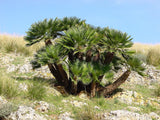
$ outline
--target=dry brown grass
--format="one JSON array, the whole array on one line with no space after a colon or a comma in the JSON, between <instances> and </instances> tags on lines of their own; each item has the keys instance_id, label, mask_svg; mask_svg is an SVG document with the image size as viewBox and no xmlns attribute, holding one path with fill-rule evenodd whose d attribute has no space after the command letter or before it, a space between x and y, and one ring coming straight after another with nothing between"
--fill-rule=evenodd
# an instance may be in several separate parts
<instances>
[{"instance_id":1,"label":"dry brown grass","mask_svg":"<svg viewBox=\"0 0 160 120\"><path fill-rule=\"evenodd\" d=\"M14 35L6 34L0 34L0 50L7 53L13 52L17 54L21 54L27 56L34 54L32 53L34 52L40 48L42 46L40 45L34 45L30 47L26 47L26 42L23 38L23 36Z\"/></svg>"},{"instance_id":2,"label":"dry brown grass","mask_svg":"<svg viewBox=\"0 0 160 120\"><path fill-rule=\"evenodd\" d=\"M147 58L145 58L147 63L153 65L158 66L156 65L160 65L160 44L153 45L149 44L147 44L135 43L131 49L135 50L137 54L140 54L144 56L145 57Z\"/></svg>"},{"instance_id":3,"label":"dry brown grass","mask_svg":"<svg viewBox=\"0 0 160 120\"><path fill-rule=\"evenodd\" d=\"M146 44L138 43L134 43L134 44L131 49L133 49L138 53L139 52L144 54L147 55L150 50L154 50L159 52L160 54L160 44L153 45L151 44Z\"/></svg>"}]
</instances>

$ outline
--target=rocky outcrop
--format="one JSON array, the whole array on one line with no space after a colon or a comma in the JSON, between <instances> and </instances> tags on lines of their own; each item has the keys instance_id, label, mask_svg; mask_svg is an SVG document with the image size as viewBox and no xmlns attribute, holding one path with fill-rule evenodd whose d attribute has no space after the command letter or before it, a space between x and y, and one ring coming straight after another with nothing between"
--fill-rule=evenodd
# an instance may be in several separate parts
<instances>
[{"instance_id":1,"label":"rocky outcrop","mask_svg":"<svg viewBox=\"0 0 160 120\"><path fill-rule=\"evenodd\" d=\"M55 108L54 105L50 105L50 104L44 101L35 101L33 104L34 109L40 112L44 112L42 113L47 112L49 112L47 111L52 109L53 110Z\"/></svg>"},{"instance_id":2,"label":"rocky outcrop","mask_svg":"<svg viewBox=\"0 0 160 120\"><path fill-rule=\"evenodd\" d=\"M19 106L18 110L17 111L10 114L7 119L12 120L47 120L45 117L36 113L35 110L30 107L24 106Z\"/></svg>"},{"instance_id":3,"label":"rocky outcrop","mask_svg":"<svg viewBox=\"0 0 160 120\"><path fill-rule=\"evenodd\" d=\"M125 110L118 110L114 111L110 111L112 112L102 114L102 119L105 120L154 120L152 119L160 120L160 116L159 116L155 113L151 112L153 113L147 114L142 114L142 115L138 113L132 112Z\"/></svg>"},{"instance_id":4,"label":"rocky outcrop","mask_svg":"<svg viewBox=\"0 0 160 120\"><path fill-rule=\"evenodd\" d=\"M58 120L73 120L75 119L71 118L71 113L67 112L64 113L59 115Z\"/></svg>"},{"instance_id":5,"label":"rocky outcrop","mask_svg":"<svg viewBox=\"0 0 160 120\"><path fill-rule=\"evenodd\" d=\"M4 97L0 96L0 105L5 104L8 102Z\"/></svg>"},{"instance_id":6,"label":"rocky outcrop","mask_svg":"<svg viewBox=\"0 0 160 120\"><path fill-rule=\"evenodd\" d=\"M158 98L152 98L144 99L143 96L135 91L122 91L124 92L120 92L113 96L112 97L112 98L116 98L117 99L121 102L129 105L133 104L140 105L153 105L157 107L160 107L160 98L156 97Z\"/></svg>"}]
</instances>

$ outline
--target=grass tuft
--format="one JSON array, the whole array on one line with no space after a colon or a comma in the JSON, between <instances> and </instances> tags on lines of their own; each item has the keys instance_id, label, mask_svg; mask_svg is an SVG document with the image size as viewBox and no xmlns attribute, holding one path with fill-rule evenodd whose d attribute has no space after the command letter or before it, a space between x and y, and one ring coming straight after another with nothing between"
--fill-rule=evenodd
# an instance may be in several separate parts
<instances>
[{"instance_id":1,"label":"grass tuft","mask_svg":"<svg viewBox=\"0 0 160 120\"><path fill-rule=\"evenodd\" d=\"M97 111L95 111L91 108L88 106L81 108L81 110L77 109L72 110L74 111L74 116L75 120L100 120L100 116L97 116L99 115L95 112Z\"/></svg>"},{"instance_id":2,"label":"grass tuft","mask_svg":"<svg viewBox=\"0 0 160 120\"><path fill-rule=\"evenodd\" d=\"M30 99L37 100L41 100L45 98L47 93L47 91L45 87L44 88L44 83L40 82L41 81L37 82L38 81L34 82L32 83L34 84L30 84L28 88L28 96Z\"/></svg>"},{"instance_id":3,"label":"grass tuft","mask_svg":"<svg viewBox=\"0 0 160 120\"><path fill-rule=\"evenodd\" d=\"M19 93L18 87L14 81L14 80L10 78L5 74L2 75L1 73L0 78L0 95L2 95L8 98L12 98L16 97Z\"/></svg>"}]
</instances>

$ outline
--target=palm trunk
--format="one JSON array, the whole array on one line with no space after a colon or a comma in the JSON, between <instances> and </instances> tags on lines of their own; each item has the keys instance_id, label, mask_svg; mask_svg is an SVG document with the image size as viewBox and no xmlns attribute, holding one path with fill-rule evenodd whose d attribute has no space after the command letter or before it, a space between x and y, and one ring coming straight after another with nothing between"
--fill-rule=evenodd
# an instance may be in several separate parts
<instances>
[{"instance_id":1,"label":"palm trunk","mask_svg":"<svg viewBox=\"0 0 160 120\"><path fill-rule=\"evenodd\" d=\"M62 85L62 79L60 73L58 73L58 72L54 66L50 63L49 62L48 66L52 75L53 75L58 82L58 83Z\"/></svg>"},{"instance_id":2,"label":"palm trunk","mask_svg":"<svg viewBox=\"0 0 160 120\"><path fill-rule=\"evenodd\" d=\"M131 72L132 71L128 70L121 75L123 76L121 76L114 82L110 85L106 87L105 88L103 92L104 97L105 96L112 93L115 89L117 89L120 85L126 81Z\"/></svg>"},{"instance_id":3,"label":"palm trunk","mask_svg":"<svg viewBox=\"0 0 160 120\"><path fill-rule=\"evenodd\" d=\"M91 97L94 97L96 93L96 82L94 80L91 84Z\"/></svg>"}]
</instances>

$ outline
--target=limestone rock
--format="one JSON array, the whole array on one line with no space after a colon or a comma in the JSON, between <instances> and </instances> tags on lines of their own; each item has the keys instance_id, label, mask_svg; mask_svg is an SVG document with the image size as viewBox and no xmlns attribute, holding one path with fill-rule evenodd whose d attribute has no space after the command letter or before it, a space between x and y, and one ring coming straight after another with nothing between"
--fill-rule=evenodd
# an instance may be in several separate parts
<instances>
[{"instance_id":1,"label":"limestone rock","mask_svg":"<svg viewBox=\"0 0 160 120\"><path fill-rule=\"evenodd\" d=\"M138 107L129 106L126 108L134 112L139 111L140 111L142 110Z\"/></svg>"},{"instance_id":2,"label":"limestone rock","mask_svg":"<svg viewBox=\"0 0 160 120\"><path fill-rule=\"evenodd\" d=\"M49 104L50 103L48 103L44 101L36 101L32 104L34 104L34 108L39 111L42 112L46 112L50 109L55 107L54 106Z\"/></svg>"},{"instance_id":3,"label":"limestone rock","mask_svg":"<svg viewBox=\"0 0 160 120\"><path fill-rule=\"evenodd\" d=\"M23 91L28 91L28 85L24 83L20 83L19 85L19 89Z\"/></svg>"},{"instance_id":4,"label":"limestone rock","mask_svg":"<svg viewBox=\"0 0 160 120\"><path fill-rule=\"evenodd\" d=\"M71 113L67 112L64 113L59 115L58 120L75 120L70 117L71 115Z\"/></svg>"},{"instance_id":5,"label":"limestone rock","mask_svg":"<svg viewBox=\"0 0 160 120\"><path fill-rule=\"evenodd\" d=\"M131 112L126 110L115 110L117 111L112 111L109 113L104 113L103 116L103 120L152 120L153 116L152 118L151 115L147 114L142 114L142 115L138 113ZM157 119L158 118L159 120L159 116L157 114L153 114L153 113L151 114Z\"/></svg>"},{"instance_id":6,"label":"limestone rock","mask_svg":"<svg viewBox=\"0 0 160 120\"><path fill-rule=\"evenodd\" d=\"M0 106L2 104L6 104L8 102L4 97L0 96Z\"/></svg>"},{"instance_id":7,"label":"limestone rock","mask_svg":"<svg viewBox=\"0 0 160 120\"><path fill-rule=\"evenodd\" d=\"M115 96L113 96L113 98L117 98L120 102L125 103L130 105L134 103L134 104L143 105L144 105L145 102L141 94L138 93L134 91L123 91L123 92L118 94Z\"/></svg>"},{"instance_id":8,"label":"limestone rock","mask_svg":"<svg viewBox=\"0 0 160 120\"><path fill-rule=\"evenodd\" d=\"M10 115L8 117L9 120L47 120L47 119L43 117L43 116L36 113L35 110L30 107L24 106L19 106L18 110Z\"/></svg>"},{"instance_id":9,"label":"limestone rock","mask_svg":"<svg viewBox=\"0 0 160 120\"><path fill-rule=\"evenodd\" d=\"M27 73L31 71L32 69L32 67L30 63L27 64L27 63L23 65L19 68L19 73Z\"/></svg>"}]
</instances>

